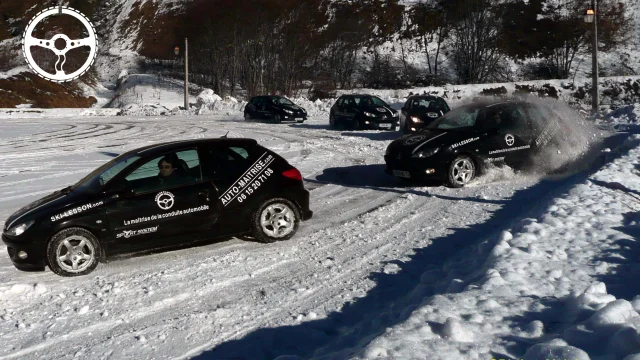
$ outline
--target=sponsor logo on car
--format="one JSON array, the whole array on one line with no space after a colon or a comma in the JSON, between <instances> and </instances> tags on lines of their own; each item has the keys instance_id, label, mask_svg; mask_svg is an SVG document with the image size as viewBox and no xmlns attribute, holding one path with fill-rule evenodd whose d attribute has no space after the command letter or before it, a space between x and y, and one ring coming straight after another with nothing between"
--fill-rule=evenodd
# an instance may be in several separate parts
<instances>
[{"instance_id":1,"label":"sponsor logo on car","mask_svg":"<svg viewBox=\"0 0 640 360\"><path fill-rule=\"evenodd\" d=\"M501 153L514 151L527 149L531 147L530 145L526 145L524 146L502 149L490 151L489 154L492 154Z\"/></svg>"},{"instance_id":2,"label":"sponsor logo on car","mask_svg":"<svg viewBox=\"0 0 640 360\"><path fill-rule=\"evenodd\" d=\"M65 211L65 212L51 217L51 221L54 222L83 212L90 209L98 207L102 205L103 205L103 201L99 201L99 202L91 204L87 204Z\"/></svg>"},{"instance_id":3,"label":"sponsor logo on car","mask_svg":"<svg viewBox=\"0 0 640 360\"><path fill-rule=\"evenodd\" d=\"M429 112L428 111L427 116L431 118L436 118L438 117L438 113L433 112Z\"/></svg>"},{"instance_id":4,"label":"sponsor logo on car","mask_svg":"<svg viewBox=\"0 0 640 360\"><path fill-rule=\"evenodd\" d=\"M427 138L423 135L416 135L418 136L413 136L404 141L404 145L409 146L413 145Z\"/></svg>"},{"instance_id":5,"label":"sponsor logo on car","mask_svg":"<svg viewBox=\"0 0 640 360\"><path fill-rule=\"evenodd\" d=\"M135 236L153 233L157 232L157 230L159 226L154 226L156 227L144 228L146 229L132 230L125 230L121 233L117 234L116 238L122 238L120 237L129 238Z\"/></svg>"},{"instance_id":6,"label":"sponsor logo on car","mask_svg":"<svg viewBox=\"0 0 640 360\"><path fill-rule=\"evenodd\" d=\"M240 204L256 191L274 172L268 167L275 159L273 156L265 152L242 176L219 197L225 207L234 200L237 200Z\"/></svg>"},{"instance_id":7,"label":"sponsor logo on car","mask_svg":"<svg viewBox=\"0 0 640 360\"><path fill-rule=\"evenodd\" d=\"M497 157L495 158L489 158L485 159L485 161L491 163L491 162L495 162L504 161L505 157Z\"/></svg>"},{"instance_id":8,"label":"sponsor logo on car","mask_svg":"<svg viewBox=\"0 0 640 360\"><path fill-rule=\"evenodd\" d=\"M480 139L479 137L475 137L475 138L468 139L454 144L451 147L451 149L455 149L456 148L470 143L476 141Z\"/></svg>"},{"instance_id":9,"label":"sponsor logo on car","mask_svg":"<svg viewBox=\"0 0 640 360\"><path fill-rule=\"evenodd\" d=\"M209 209L209 205L203 205L196 208L190 208L183 210L175 210L171 212L153 215L152 216L140 217L136 219L130 220L125 220L124 223L125 226L136 224L168 218L178 216L184 215L196 212L204 211Z\"/></svg>"},{"instance_id":10,"label":"sponsor logo on car","mask_svg":"<svg viewBox=\"0 0 640 360\"><path fill-rule=\"evenodd\" d=\"M513 146L515 142L515 139L513 135L511 134L506 134L505 137L505 141L508 147L509 146Z\"/></svg>"},{"instance_id":11,"label":"sponsor logo on car","mask_svg":"<svg viewBox=\"0 0 640 360\"><path fill-rule=\"evenodd\" d=\"M172 208L175 202L174 199L174 195L171 193L166 191L162 191L156 195L155 200L159 208L163 210L168 210Z\"/></svg>"}]
</instances>

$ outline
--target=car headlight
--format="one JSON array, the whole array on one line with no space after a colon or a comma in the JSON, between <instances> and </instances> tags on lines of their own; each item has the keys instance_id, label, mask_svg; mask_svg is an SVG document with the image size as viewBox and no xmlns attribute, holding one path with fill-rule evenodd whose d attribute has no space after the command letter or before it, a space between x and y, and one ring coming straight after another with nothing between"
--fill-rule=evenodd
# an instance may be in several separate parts
<instances>
[{"instance_id":1,"label":"car headlight","mask_svg":"<svg viewBox=\"0 0 640 360\"><path fill-rule=\"evenodd\" d=\"M293 114L293 111L286 109L284 109L284 113L285 112L288 114Z\"/></svg>"},{"instance_id":2,"label":"car headlight","mask_svg":"<svg viewBox=\"0 0 640 360\"><path fill-rule=\"evenodd\" d=\"M411 118L412 122L416 123L420 123L423 121L420 118L412 116Z\"/></svg>"},{"instance_id":3,"label":"car headlight","mask_svg":"<svg viewBox=\"0 0 640 360\"><path fill-rule=\"evenodd\" d=\"M394 111L392 114L393 117L399 117L399 113L398 111Z\"/></svg>"},{"instance_id":4,"label":"car headlight","mask_svg":"<svg viewBox=\"0 0 640 360\"><path fill-rule=\"evenodd\" d=\"M423 150L416 153L412 155L412 158L426 158L434 155L439 152L440 148L432 148L434 149Z\"/></svg>"},{"instance_id":5,"label":"car headlight","mask_svg":"<svg viewBox=\"0 0 640 360\"><path fill-rule=\"evenodd\" d=\"M34 224L34 220L27 222L13 227L7 231L7 234L11 236L18 236L25 232L28 228Z\"/></svg>"},{"instance_id":6,"label":"car headlight","mask_svg":"<svg viewBox=\"0 0 640 360\"><path fill-rule=\"evenodd\" d=\"M370 117L376 117L376 115L372 113L368 112L364 111L366 112L363 112L365 116Z\"/></svg>"}]
</instances>

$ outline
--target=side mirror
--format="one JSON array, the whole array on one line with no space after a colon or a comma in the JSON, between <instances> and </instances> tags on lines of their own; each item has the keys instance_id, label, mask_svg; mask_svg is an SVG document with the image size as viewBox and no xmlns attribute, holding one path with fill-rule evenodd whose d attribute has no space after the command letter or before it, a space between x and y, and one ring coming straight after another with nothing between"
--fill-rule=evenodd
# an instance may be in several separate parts
<instances>
[{"instance_id":1,"label":"side mirror","mask_svg":"<svg viewBox=\"0 0 640 360\"><path fill-rule=\"evenodd\" d=\"M113 196L124 197L133 195L133 189L131 188L129 183L125 180L124 181L120 181L116 183L115 183L111 186L105 191L105 195L109 196Z\"/></svg>"}]
</instances>

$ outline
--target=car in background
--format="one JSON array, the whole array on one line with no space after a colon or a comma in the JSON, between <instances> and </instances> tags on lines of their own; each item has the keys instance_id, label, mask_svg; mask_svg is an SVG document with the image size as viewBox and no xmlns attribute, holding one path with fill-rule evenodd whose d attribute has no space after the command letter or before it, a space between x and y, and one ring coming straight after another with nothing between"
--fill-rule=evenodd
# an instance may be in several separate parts
<instances>
[{"instance_id":1,"label":"car in background","mask_svg":"<svg viewBox=\"0 0 640 360\"><path fill-rule=\"evenodd\" d=\"M403 136L389 144L385 154L385 171L397 177L409 180L441 180L451 187L464 187L489 165L503 163L515 168L521 168L532 163L535 155L540 154L543 149L557 147L566 140L568 132L558 116L549 108L543 105L519 101L504 102L466 105L452 110L429 124L420 132Z\"/></svg>"},{"instance_id":2,"label":"car in background","mask_svg":"<svg viewBox=\"0 0 640 360\"><path fill-rule=\"evenodd\" d=\"M348 95L342 95L331 108L330 115L329 124L331 128L347 128L355 130L363 129L388 130L395 131L399 120L399 113L378 97L371 95L365 95L352 94Z\"/></svg>"},{"instance_id":3,"label":"car in background","mask_svg":"<svg viewBox=\"0 0 640 360\"><path fill-rule=\"evenodd\" d=\"M413 133L419 131L432 122L451 110L449 106L443 98L434 96L424 95L415 95L408 97L401 110L400 122L400 126L404 133Z\"/></svg>"},{"instance_id":4,"label":"car in background","mask_svg":"<svg viewBox=\"0 0 640 360\"><path fill-rule=\"evenodd\" d=\"M47 266L58 275L67 276L83 275L92 272L101 260L116 255L184 245L203 240L249 233L259 242L287 241L297 232L300 221L310 219L313 213L309 208L309 192L304 188L301 173L278 154L259 145L252 139L202 139L151 145L124 153L93 171L74 185L55 192L27 205L10 216L4 226L2 237L14 266L21 270L42 270Z\"/></svg>"},{"instance_id":5,"label":"car in background","mask_svg":"<svg viewBox=\"0 0 640 360\"><path fill-rule=\"evenodd\" d=\"M290 100L281 96L257 96L252 98L245 107L244 112L244 116L245 120L257 119L264 120L269 120L275 123L279 123L283 121L295 121L302 124L308 117L307 112L305 109L295 104Z\"/></svg>"}]
</instances>

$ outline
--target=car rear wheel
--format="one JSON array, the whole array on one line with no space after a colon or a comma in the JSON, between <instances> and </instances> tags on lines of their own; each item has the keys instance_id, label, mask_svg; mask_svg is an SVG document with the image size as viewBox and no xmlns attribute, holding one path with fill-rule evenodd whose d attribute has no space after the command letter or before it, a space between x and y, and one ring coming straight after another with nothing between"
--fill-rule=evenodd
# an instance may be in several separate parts
<instances>
[{"instance_id":1,"label":"car rear wheel","mask_svg":"<svg viewBox=\"0 0 640 360\"><path fill-rule=\"evenodd\" d=\"M244 114L244 118L246 121L250 121L251 120L251 116L247 113Z\"/></svg>"},{"instance_id":2,"label":"car rear wheel","mask_svg":"<svg viewBox=\"0 0 640 360\"><path fill-rule=\"evenodd\" d=\"M460 188L468 184L472 180L474 179L476 173L476 169L474 161L470 157L465 155L457 156L454 161L450 164L448 172L447 183L450 187L456 188Z\"/></svg>"},{"instance_id":3,"label":"car rear wheel","mask_svg":"<svg viewBox=\"0 0 640 360\"><path fill-rule=\"evenodd\" d=\"M280 114L275 113L274 115L273 113L273 122L277 124L281 123L281 118Z\"/></svg>"},{"instance_id":4,"label":"car rear wheel","mask_svg":"<svg viewBox=\"0 0 640 360\"><path fill-rule=\"evenodd\" d=\"M81 228L70 228L61 231L54 235L48 245L47 250L47 261L49 266L53 272L59 275L68 277L84 275L93 271L97 266L101 250L99 242L91 232Z\"/></svg>"},{"instance_id":5,"label":"car rear wheel","mask_svg":"<svg viewBox=\"0 0 640 360\"><path fill-rule=\"evenodd\" d=\"M252 220L252 234L256 240L265 243L288 240L295 235L299 226L300 218L298 209L291 201L281 198L276 198L264 202L257 210L254 214Z\"/></svg>"},{"instance_id":6,"label":"car rear wheel","mask_svg":"<svg viewBox=\"0 0 640 360\"><path fill-rule=\"evenodd\" d=\"M303 120L298 120L295 122L299 123L303 123L305 121Z\"/></svg>"}]
</instances>

